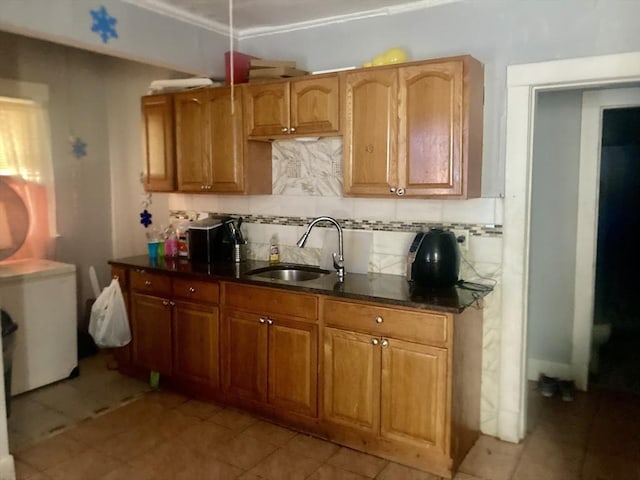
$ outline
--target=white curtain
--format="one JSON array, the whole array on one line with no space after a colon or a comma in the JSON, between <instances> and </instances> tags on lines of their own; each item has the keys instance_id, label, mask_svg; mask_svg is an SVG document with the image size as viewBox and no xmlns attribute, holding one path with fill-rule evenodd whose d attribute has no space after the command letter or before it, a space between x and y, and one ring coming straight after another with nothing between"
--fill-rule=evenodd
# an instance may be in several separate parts
<instances>
[{"instance_id":1,"label":"white curtain","mask_svg":"<svg viewBox=\"0 0 640 480\"><path fill-rule=\"evenodd\" d=\"M34 101L0 96L0 175L17 176L22 178L26 181L43 185L47 192L49 231L52 237L57 235L55 208L55 197L53 167L51 148L49 119L47 108Z\"/></svg>"}]
</instances>

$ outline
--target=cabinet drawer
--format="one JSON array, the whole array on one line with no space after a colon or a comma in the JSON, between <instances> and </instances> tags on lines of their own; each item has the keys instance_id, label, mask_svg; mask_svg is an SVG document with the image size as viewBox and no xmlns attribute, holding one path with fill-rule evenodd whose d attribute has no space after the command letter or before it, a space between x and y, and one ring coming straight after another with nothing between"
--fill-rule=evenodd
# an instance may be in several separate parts
<instances>
[{"instance_id":1,"label":"cabinet drawer","mask_svg":"<svg viewBox=\"0 0 640 480\"><path fill-rule=\"evenodd\" d=\"M171 280L169 276L155 273L151 273L141 269L136 269L130 272L130 282L132 289L152 293L158 295L165 295L169 296L171 293Z\"/></svg>"},{"instance_id":2,"label":"cabinet drawer","mask_svg":"<svg viewBox=\"0 0 640 480\"><path fill-rule=\"evenodd\" d=\"M432 344L446 346L449 340L448 329L448 315L428 312L421 312L392 308L376 305L347 302L325 299L323 306L325 326L335 326L349 330L360 331L374 335L387 336L399 339L426 344Z\"/></svg>"},{"instance_id":3,"label":"cabinet drawer","mask_svg":"<svg viewBox=\"0 0 640 480\"><path fill-rule=\"evenodd\" d=\"M126 267L118 266L111 266L111 272L112 278L117 279L120 285L122 291L125 292L128 286L128 270Z\"/></svg>"},{"instance_id":4,"label":"cabinet drawer","mask_svg":"<svg viewBox=\"0 0 640 480\"><path fill-rule=\"evenodd\" d=\"M224 289L224 304L227 306L256 312L262 315L280 315L291 316L313 320L317 319L318 304L318 300L316 296L299 293L285 292L281 290L230 283L226 283Z\"/></svg>"},{"instance_id":5,"label":"cabinet drawer","mask_svg":"<svg viewBox=\"0 0 640 480\"><path fill-rule=\"evenodd\" d=\"M180 298L187 300L196 300L202 302L217 304L219 300L219 287L218 283L201 281L190 279L175 278L173 281L173 297Z\"/></svg>"}]
</instances>

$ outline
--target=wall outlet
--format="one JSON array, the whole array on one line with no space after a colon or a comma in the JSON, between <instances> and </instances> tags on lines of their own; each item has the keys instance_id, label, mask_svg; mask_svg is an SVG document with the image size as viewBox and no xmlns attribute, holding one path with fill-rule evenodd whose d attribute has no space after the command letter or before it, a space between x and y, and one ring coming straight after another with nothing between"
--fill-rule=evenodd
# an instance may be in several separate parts
<instances>
[{"instance_id":1,"label":"wall outlet","mask_svg":"<svg viewBox=\"0 0 640 480\"><path fill-rule=\"evenodd\" d=\"M468 229L450 229L454 234L458 242L458 245L461 252L468 252L469 246L469 238L470 234Z\"/></svg>"}]
</instances>

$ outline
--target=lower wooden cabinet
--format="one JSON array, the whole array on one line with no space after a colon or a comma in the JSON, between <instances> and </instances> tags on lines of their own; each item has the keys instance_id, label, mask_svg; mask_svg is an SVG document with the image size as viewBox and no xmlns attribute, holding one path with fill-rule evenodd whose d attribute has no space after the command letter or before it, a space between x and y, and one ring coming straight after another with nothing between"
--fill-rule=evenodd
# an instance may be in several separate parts
<instances>
[{"instance_id":1,"label":"lower wooden cabinet","mask_svg":"<svg viewBox=\"0 0 640 480\"><path fill-rule=\"evenodd\" d=\"M200 384L205 388L218 389L220 381L219 368L219 314L216 306L179 301L175 301L172 318L173 340L173 371L175 376L188 382Z\"/></svg>"},{"instance_id":2,"label":"lower wooden cabinet","mask_svg":"<svg viewBox=\"0 0 640 480\"><path fill-rule=\"evenodd\" d=\"M255 313L235 310L223 310L223 339L222 343L224 390L230 396L263 403L280 410L284 414L291 412L312 417L317 416L317 356L318 326L312 323L275 316L260 315Z\"/></svg>"},{"instance_id":3,"label":"lower wooden cabinet","mask_svg":"<svg viewBox=\"0 0 640 480\"><path fill-rule=\"evenodd\" d=\"M172 372L172 318L170 302L165 298L134 292L132 296L131 309L132 349L132 361L135 366L158 372L170 376Z\"/></svg>"},{"instance_id":4,"label":"lower wooden cabinet","mask_svg":"<svg viewBox=\"0 0 640 480\"><path fill-rule=\"evenodd\" d=\"M482 339L482 310L470 308L456 315L232 282L217 282L131 268L112 271L122 279L129 304L133 340L130 349L133 368L159 371L171 386L187 393L244 408L343 445L449 478L478 438Z\"/></svg>"}]
</instances>

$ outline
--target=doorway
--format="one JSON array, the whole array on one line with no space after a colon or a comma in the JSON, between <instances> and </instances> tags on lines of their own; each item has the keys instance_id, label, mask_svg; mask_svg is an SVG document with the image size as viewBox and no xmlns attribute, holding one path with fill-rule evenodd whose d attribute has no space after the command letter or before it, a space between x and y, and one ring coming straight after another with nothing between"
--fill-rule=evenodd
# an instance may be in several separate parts
<instances>
[{"instance_id":1,"label":"doorway","mask_svg":"<svg viewBox=\"0 0 640 480\"><path fill-rule=\"evenodd\" d=\"M635 245L640 226L638 211L640 207L640 107L603 109L602 115L596 261L594 301L594 329L589 371L589 384L613 390L640 393L640 355L636 352L640 340L640 316L637 312L634 284L640 265Z\"/></svg>"}]
</instances>

